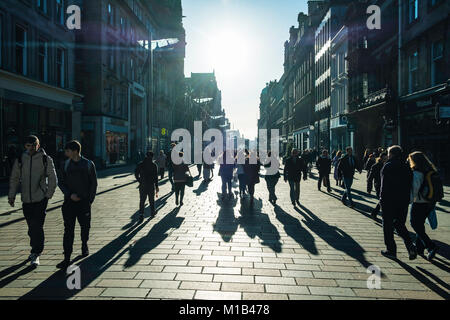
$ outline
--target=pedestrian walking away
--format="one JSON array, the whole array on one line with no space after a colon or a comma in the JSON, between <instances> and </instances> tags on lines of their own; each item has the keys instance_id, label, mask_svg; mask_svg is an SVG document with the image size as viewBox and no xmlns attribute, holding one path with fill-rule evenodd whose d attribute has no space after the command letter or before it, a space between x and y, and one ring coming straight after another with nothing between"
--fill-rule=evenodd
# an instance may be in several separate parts
<instances>
[{"instance_id":1,"label":"pedestrian walking away","mask_svg":"<svg viewBox=\"0 0 450 320\"><path fill-rule=\"evenodd\" d=\"M408 158L408 162L413 172L412 194L411 195L412 204L410 213L411 225L416 234L416 239L415 243L418 253L422 255L424 254L424 248L428 251L427 259L431 261L434 257L438 249L436 245L425 232L425 221L432 211L435 210L436 203L428 200L424 195L428 186L427 176L431 174L437 174L437 170L435 166L423 152L412 152Z\"/></svg>"},{"instance_id":2,"label":"pedestrian walking away","mask_svg":"<svg viewBox=\"0 0 450 320\"><path fill-rule=\"evenodd\" d=\"M174 165L172 159L172 152L173 148L177 145L174 143L172 143L171 146L171 150L168 156L167 157L167 161L166 165L168 173L168 177L169 181L170 182L172 187L171 190L173 193L174 189L174 182L173 177Z\"/></svg>"},{"instance_id":3,"label":"pedestrian walking away","mask_svg":"<svg viewBox=\"0 0 450 320\"><path fill-rule=\"evenodd\" d=\"M265 171L265 176L264 176L269 194L269 202L275 205L277 200L275 189L281 175L280 174L279 170L280 164L278 160L274 155L273 157L271 151L269 151L268 154L268 162L264 165ZM275 174L268 174L268 169L272 166L277 169Z\"/></svg>"},{"instance_id":4,"label":"pedestrian walking away","mask_svg":"<svg viewBox=\"0 0 450 320\"><path fill-rule=\"evenodd\" d=\"M230 200L232 197L232 183L233 173L235 166L235 161L232 150L224 152L219 160L220 166L219 171L219 175L222 180L222 200L224 200L227 195Z\"/></svg>"},{"instance_id":5,"label":"pedestrian walking away","mask_svg":"<svg viewBox=\"0 0 450 320\"><path fill-rule=\"evenodd\" d=\"M254 201L255 185L259 183L260 181L259 175L260 167L260 162L255 152L253 152L246 157L245 161L244 170L246 178L246 182L248 189L248 190L250 197L250 207L254 207Z\"/></svg>"},{"instance_id":6,"label":"pedestrian walking away","mask_svg":"<svg viewBox=\"0 0 450 320\"><path fill-rule=\"evenodd\" d=\"M40 144L39 139L35 136L28 136L25 140L25 152L15 160L12 169L9 184L8 202L12 208L15 206L15 198L20 184L21 188L21 197L23 213L28 227L28 234L30 238L31 253L29 257L32 266L37 266L40 264L39 257L43 251L45 239L44 230L44 224L46 216L46 209L48 204L48 200L52 198L57 186L57 176L52 158L45 153L44 149L40 148Z\"/></svg>"},{"instance_id":7,"label":"pedestrian walking away","mask_svg":"<svg viewBox=\"0 0 450 320\"><path fill-rule=\"evenodd\" d=\"M300 182L303 173L303 179L307 181L307 172L308 170L306 162L303 158L298 156L299 154L298 149L293 149L290 157L286 161L283 174L284 176L284 181L289 183L290 191L290 198L294 207L296 204L300 205L299 199L300 197Z\"/></svg>"},{"instance_id":8,"label":"pedestrian walking away","mask_svg":"<svg viewBox=\"0 0 450 320\"><path fill-rule=\"evenodd\" d=\"M239 194L240 198L243 198L246 194L247 185L246 178L245 170L244 169L247 153L245 153L241 150L236 158L237 168L236 173L238 178L239 184ZM240 163L240 159L241 157L244 163ZM247 149L246 152L248 152Z\"/></svg>"},{"instance_id":9,"label":"pedestrian walking away","mask_svg":"<svg viewBox=\"0 0 450 320\"><path fill-rule=\"evenodd\" d=\"M376 195L378 199L380 198L381 180L381 171L384 165L387 160L387 153L381 153L380 156L376 160L375 164L370 168L368 172L367 183L367 191L370 195L374 186L375 187ZM374 220L380 211L381 206L379 201L376 206L371 213L371 216Z\"/></svg>"},{"instance_id":10,"label":"pedestrian walking away","mask_svg":"<svg viewBox=\"0 0 450 320\"><path fill-rule=\"evenodd\" d=\"M185 188L187 181L187 173L189 173L189 176L192 177L191 173L187 164L183 161L179 164L173 164L173 176L174 182L175 198L175 202L178 207L178 205L182 206L183 204L183 200L185 192ZM179 157L182 158L184 154L183 152L179 152Z\"/></svg>"},{"instance_id":11,"label":"pedestrian walking away","mask_svg":"<svg viewBox=\"0 0 450 320\"><path fill-rule=\"evenodd\" d=\"M56 266L65 270L70 264L70 260L73 248L75 224L77 219L81 229L82 253L84 257L89 255L88 243L91 221L91 207L96 195L98 185L96 171L94 163L81 155L81 145L78 141L74 140L67 143L65 147L65 154L68 159L64 163L64 167L60 170L59 183L58 185L64 195L64 202L62 208L62 212L64 223L64 235L63 240L64 256L64 260Z\"/></svg>"},{"instance_id":12,"label":"pedestrian walking away","mask_svg":"<svg viewBox=\"0 0 450 320\"><path fill-rule=\"evenodd\" d=\"M408 251L410 260L417 258L417 251L409 235L409 233L405 225L411 196L411 192L413 173L402 157L402 150L400 146L395 145L388 148L388 159L381 171L381 180L380 199L381 209L383 213L383 225L384 241L386 246L386 250L382 250L381 254L390 258L396 258L397 250L396 244L394 238L394 228L403 240Z\"/></svg>"},{"instance_id":13,"label":"pedestrian walking away","mask_svg":"<svg viewBox=\"0 0 450 320\"><path fill-rule=\"evenodd\" d=\"M164 179L164 175L167 162L167 157L162 149L160 152L155 161L158 168L158 173L160 177L160 180Z\"/></svg>"},{"instance_id":14,"label":"pedestrian walking away","mask_svg":"<svg viewBox=\"0 0 450 320\"><path fill-rule=\"evenodd\" d=\"M346 147L346 154L339 162L337 170L339 175L340 173L344 182L345 190L341 199L342 202L345 206L346 204L347 197L350 203L350 207L353 209L354 205L351 194L351 189L353 182L354 176L356 169L361 175L362 167L359 162L353 154L353 149L350 147Z\"/></svg>"},{"instance_id":15,"label":"pedestrian walking away","mask_svg":"<svg viewBox=\"0 0 450 320\"><path fill-rule=\"evenodd\" d=\"M319 172L318 189L320 192L321 188L322 181L324 181L324 185L327 187L327 191L329 192L333 191L331 189L329 177L331 170L331 160L328 155L328 151L327 150L323 150L321 155L317 160L316 165L318 169Z\"/></svg>"},{"instance_id":16,"label":"pedestrian walking away","mask_svg":"<svg viewBox=\"0 0 450 320\"><path fill-rule=\"evenodd\" d=\"M135 171L135 175L136 179L139 183L139 188L140 200L139 211L140 215L139 222L142 223L144 219L145 202L148 197L149 201L151 212L151 217L155 216L156 212L155 205L155 196L159 192L158 183L158 167L156 163L154 163L153 158L154 155L152 151L148 151L144 160L138 164Z\"/></svg>"}]
</instances>

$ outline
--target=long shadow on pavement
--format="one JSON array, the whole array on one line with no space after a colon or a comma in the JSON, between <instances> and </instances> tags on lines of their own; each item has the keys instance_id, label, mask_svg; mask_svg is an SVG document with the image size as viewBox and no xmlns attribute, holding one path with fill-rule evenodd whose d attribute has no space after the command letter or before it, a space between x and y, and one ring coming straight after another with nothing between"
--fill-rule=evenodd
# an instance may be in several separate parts
<instances>
[{"instance_id":1,"label":"long shadow on pavement","mask_svg":"<svg viewBox=\"0 0 450 320\"><path fill-rule=\"evenodd\" d=\"M248 236L253 240L257 235L262 240L261 244L270 247L273 251L278 253L282 251L281 237L276 227L272 224L268 215L262 212L262 199L255 199L253 208L249 206L249 199L242 199L239 211L241 215L237 220L238 224L242 227Z\"/></svg>"},{"instance_id":2,"label":"long shadow on pavement","mask_svg":"<svg viewBox=\"0 0 450 320\"><path fill-rule=\"evenodd\" d=\"M29 266L10 276L5 278L4 277L14 272L22 267L26 265L26 263L30 261L28 259L16 265L9 267L8 268L1 271L0 272L0 288L2 288L17 279L21 276L26 274L32 271L37 268L34 266Z\"/></svg>"},{"instance_id":3,"label":"long shadow on pavement","mask_svg":"<svg viewBox=\"0 0 450 320\"><path fill-rule=\"evenodd\" d=\"M54 298L63 300L68 299L80 292L90 284L111 266L119 260L129 249L124 248L127 244L139 231L145 227L150 220L148 220L143 223L127 230L100 250L86 258L78 265L81 273L81 290L71 290L67 288L66 282L67 280L65 272L59 271L55 273L29 292L20 298L20 300Z\"/></svg>"},{"instance_id":4,"label":"long shadow on pavement","mask_svg":"<svg viewBox=\"0 0 450 320\"><path fill-rule=\"evenodd\" d=\"M413 267L412 267L405 263L397 259L393 259L393 261L397 262L397 263L419 281L429 288L431 290L440 296L447 300L450 299L450 294L446 291L441 288L436 284L431 281L431 280L424 276L421 272L426 274L441 284L446 282L441 280L436 276L430 272L420 267L416 267L422 272L416 271ZM448 283L446 286L448 287Z\"/></svg>"},{"instance_id":5,"label":"long shadow on pavement","mask_svg":"<svg viewBox=\"0 0 450 320\"><path fill-rule=\"evenodd\" d=\"M146 236L141 238L131 245L129 249L129 256L128 260L124 263L124 268L129 268L135 265L142 257L144 255L154 249L168 237L168 231L173 228L179 228L183 222L185 218L183 217L176 217L180 209L181 208L177 207L167 214L157 223L153 226Z\"/></svg>"},{"instance_id":6,"label":"long shadow on pavement","mask_svg":"<svg viewBox=\"0 0 450 320\"><path fill-rule=\"evenodd\" d=\"M166 205L167 201L167 200L173 193L174 192L169 192L169 193L155 200L155 208L157 212ZM140 213L138 209L130 218L131 219L130 223L129 223L123 227L122 226L122 230L125 230L130 228L136 224L139 220ZM151 207L146 207L144 211L144 218L146 218L150 216L149 212L150 208Z\"/></svg>"},{"instance_id":7,"label":"long shadow on pavement","mask_svg":"<svg viewBox=\"0 0 450 320\"><path fill-rule=\"evenodd\" d=\"M289 236L309 252L312 254L317 255L318 251L315 244L315 240L309 231L303 228L299 220L286 212L279 206L275 204L274 209L277 219L284 225L284 229L287 235Z\"/></svg>"},{"instance_id":8,"label":"long shadow on pavement","mask_svg":"<svg viewBox=\"0 0 450 320\"><path fill-rule=\"evenodd\" d=\"M357 241L356 241L349 235L337 226L332 226L323 221L307 208L301 204L300 206L302 210L296 207L295 209L305 218L304 222L308 228L320 237L329 245L335 249L343 252L359 262L363 267L367 268L373 264L367 261L364 255L365 251Z\"/></svg>"},{"instance_id":9,"label":"long shadow on pavement","mask_svg":"<svg viewBox=\"0 0 450 320\"><path fill-rule=\"evenodd\" d=\"M238 228L239 223L234 214L234 208L237 204L237 200L234 196L232 199L226 200L217 200L217 203L220 207L218 215L216 221L213 225L213 231L219 233L225 242L230 242L233 236L236 232Z\"/></svg>"}]
</instances>

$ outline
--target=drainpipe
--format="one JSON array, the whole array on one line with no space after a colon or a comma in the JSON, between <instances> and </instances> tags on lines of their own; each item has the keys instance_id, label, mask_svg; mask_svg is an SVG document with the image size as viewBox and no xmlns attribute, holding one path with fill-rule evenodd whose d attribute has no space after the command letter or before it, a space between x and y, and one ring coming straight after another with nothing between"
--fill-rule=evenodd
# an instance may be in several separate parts
<instances>
[{"instance_id":1,"label":"drainpipe","mask_svg":"<svg viewBox=\"0 0 450 320\"><path fill-rule=\"evenodd\" d=\"M403 5L402 7L403 0L398 0L398 20L399 18L398 26L399 30L398 31L398 83L398 97L402 96L401 95L402 89L402 32L402 17ZM402 141L401 132L401 105L399 100L398 99L397 110L397 115L398 145L401 145Z\"/></svg>"}]
</instances>

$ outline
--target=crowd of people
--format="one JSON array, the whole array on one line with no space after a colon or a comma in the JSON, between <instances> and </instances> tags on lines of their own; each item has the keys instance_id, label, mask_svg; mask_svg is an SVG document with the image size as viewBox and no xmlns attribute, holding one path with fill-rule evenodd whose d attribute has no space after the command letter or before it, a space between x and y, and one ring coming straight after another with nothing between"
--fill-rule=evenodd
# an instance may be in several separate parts
<instances>
[{"instance_id":1,"label":"crowd of people","mask_svg":"<svg viewBox=\"0 0 450 320\"><path fill-rule=\"evenodd\" d=\"M367 170L367 191L369 195L374 187L379 202L372 212L373 219L382 212L384 240L387 249L380 252L385 256L396 258L397 250L394 238L394 229L402 238L412 261L427 248L427 259L432 260L438 248L425 232L425 221L443 196L443 189L435 166L423 152L414 152L405 157L400 146L392 146L386 150L379 148L373 152L367 151L361 161L354 155L352 147L347 147L344 154L341 150L333 151L330 158L327 150L323 150L319 156L314 150L300 153L298 149L292 149L290 156L284 159L283 173L281 175L279 159L269 152L263 162L256 151L242 150L228 150L214 158L219 167L218 174L221 179L221 202L233 198L233 180L239 183L239 196L242 201L249 196L250 207L254 206L255 187L260 181L260 176L264 178L269 195L269 203L277 205L276 186L282 176L285 183L289 184L291 202L294 207L300 204L300 182L308 179L311 163L315 162L319 174L317 187L320 192L322 185L327 188L327 192L333 192L329 177L333 166L336 185L344 189L341 200L343 204L353 208L352 188L355 172L362 173L363 169ZM77 141L70 141L65 147L64 153L67 159L54 164L52 160L39 145L39 139L35 136L29 136L26 140L24 153L13 163L8 200L13 207L20 184L23 211L28 227L31 249L30 260L32 265L39 266L39 257L44 248L44 226L46 207L58 186L64 195L62 210L64 222L64 236L63 240L64 260L57 266L62 269L69 267L73 246L75 225L77 219L81 229L82 256L89 255L88 243L91 218L91 207L96 195L97 185L95 164L81 155L81 144ZM139 207L139 222L143 223L145 203L148 197L152 217L156 214L155 199L159 192L159 184L167 169L169 181L175 194L175 204L182 207L186 186L192 187L194 179L188 164L183 161L176 163L162 151L155 157L153 151L148 151L144 159L137 164L135 172L136 179L139 183L140 202ZM214 163L197 163L198 179L203 174L203 183L209 183L214 178ZM410 203L411 205L411 225L417 236L412 240L405 225ZM183 152L179 152L180 160L184 156ZM276 167L275 173L268 169Z\"/></svg>"}]
</instances>

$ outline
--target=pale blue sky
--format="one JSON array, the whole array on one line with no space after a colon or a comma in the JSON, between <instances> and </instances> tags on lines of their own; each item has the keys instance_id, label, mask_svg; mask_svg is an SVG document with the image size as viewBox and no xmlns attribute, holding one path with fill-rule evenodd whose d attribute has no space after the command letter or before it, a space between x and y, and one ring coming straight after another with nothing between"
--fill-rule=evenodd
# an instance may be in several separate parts
<instances>
[{"instance_id":1,"label":"pale blue sky","mask_svg":"<svg viewBox=\"0 0 450 320\"><path fill-rule=\"evenodd\" d=\"M227 115L235 129L239 129L247 138L254 139L257 134L257 120L259 116L259 100L261 91L267 82L280 78L283 74L284 42L289 38L289 28L293 25L297 26L297 16L300 11L307 12L307 0L183 0L184 26L186 30L186 42L187 40L185 67L185 74L188 78L192 72L211 72L215 70L219 87L222 91L222 103Z\"/></svg>"}]
</instances>

